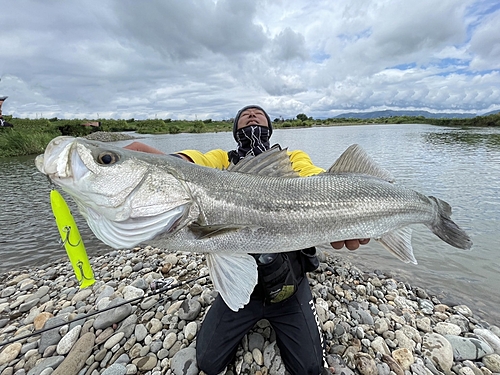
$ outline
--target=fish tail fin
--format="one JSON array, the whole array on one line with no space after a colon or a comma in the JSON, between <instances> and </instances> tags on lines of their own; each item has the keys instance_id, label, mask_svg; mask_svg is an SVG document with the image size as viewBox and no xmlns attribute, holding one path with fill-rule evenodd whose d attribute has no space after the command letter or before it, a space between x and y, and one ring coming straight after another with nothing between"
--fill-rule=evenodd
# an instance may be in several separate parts
<instances>
[{"instance_id":1,"label":"fish tail fin","mask_svg":"<svg viewBox=\"0 0 500 375\"><path fill-rule=\"evenodd\" d=\"M440 238L452 246L462 249L467 250L471 248L472 242L469 236L451 220L452 209L448 203L432 196L428 198L437 205L438 211L437 219L432 224L428 226L431 231Z\"/></svg>"}]
</instances>

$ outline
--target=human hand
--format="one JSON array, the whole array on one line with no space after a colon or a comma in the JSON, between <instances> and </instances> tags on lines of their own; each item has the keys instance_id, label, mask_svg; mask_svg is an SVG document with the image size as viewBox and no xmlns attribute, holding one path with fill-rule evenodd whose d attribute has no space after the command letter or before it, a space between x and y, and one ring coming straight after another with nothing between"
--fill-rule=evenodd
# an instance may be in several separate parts
<instances>
[{"instance_id":1,"label":"human hand","mask_svg":"<svg viewBox=\"0 0 500 375\"><path fill-rule=\"evenodd\" d=\"M366 239L356 239L341 241L332 242L331 245L334 249L341 249L345 246L348 249L352 251L358 249L360 245L364 245L368 243L369 243L370 239Z\"/></svg>"}]
</instances>

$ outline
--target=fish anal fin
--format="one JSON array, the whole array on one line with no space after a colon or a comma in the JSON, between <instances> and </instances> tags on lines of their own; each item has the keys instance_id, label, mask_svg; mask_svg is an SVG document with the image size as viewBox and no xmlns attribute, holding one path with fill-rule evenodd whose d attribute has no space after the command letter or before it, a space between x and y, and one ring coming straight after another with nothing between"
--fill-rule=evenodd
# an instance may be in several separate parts
<instances>
[{"instance_id":1,"label":"fish anal fin","mask_svg":"<svg viewBox=\"0 0 500 375\"><path fill-rule=\"evenodd\" d=\"M412 229L408 227L404 227L387 233L376 239L379 242L392 254L402 261L406 263L410 263L417 264L417 261L414 256L412 247L411 243L411 239Z\"/></svg>"},{"instance_id":2,"label":"fish anal fin","mask_svg":"<svg viewBox=\"0 0 500 375\"><path fill-rule=\"evenodd\" d=\"M342 154L328 170L327 173L349 173L364 174L377 177L390 182L394 182L394 178L391 173L378 165L366 152L359 144L353 144L346 149Z\"/></svg>"},{"instance_id":3,"label":"fish anal fin","mask_svg":"<svg viewBox=\"0 0 500 375\"><path fill-rule=\"evenodd\" d=\"M228 167L228 171L271 177L299 177L299 175L292 167L292 165L286 149L281 149L280 145L276 145L256 156L247 156L238 162L236 165L232 164Z\"/></svg>"},{"instance_id":4,"label":"fish anal fin","mask_svg":"<svg viewBox=\"0 0 500 375\"><path fill-rule=\"evenodd\" d=\"M209 253L207 256L207 262L211 278L215 288L219 293L229 308L234 311L237 311L245 306L249 301L252 293L257 283L258 274L256 261L251 255L245 254L223 254Z\"/></svg>"}]
</instances>

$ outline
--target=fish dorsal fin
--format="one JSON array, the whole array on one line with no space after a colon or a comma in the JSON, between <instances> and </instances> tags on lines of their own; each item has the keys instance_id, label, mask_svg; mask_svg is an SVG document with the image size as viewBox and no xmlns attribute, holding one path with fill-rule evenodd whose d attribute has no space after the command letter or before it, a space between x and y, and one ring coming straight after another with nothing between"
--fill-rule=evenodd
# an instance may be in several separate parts
<instances>
[{"instance_id":1,"label":"fish dorsal fin","mask_svg":"<svg viewBox=\"0 0 500 375\"><path fill-rule=\"evenodd\" d=\"M207 256L207 264L209 268L210 275L215 288L220 294L224 301L231 310L236 311L244 307L249 301L252 293L257 283L258 276L256 260L249 254L225 254L209 253Z\"/></svg>"},{"instance_id":2,"label":"fish dorsal fin","mask_svg":"<svg viewBox=\"0 0 500 375\"><path fill-rule=\"evenodd\" d=\"M286 149L281 149L280 145L274 145L273 147L256 156L248 156L239 161L236 165L232 164L228 167L228 171L237 172L270 177L299 177L299 174L293 170L291 162Z\"/></svg>"},{"instance_id":3,"label":"fish dorsal fin","mask_svg":"<svg viewBox=\"0 0 500 375\"><path fill-rule=\"evenodd\" d=\"M347 148L344 152L327 171L327 173L349 173L364 174L377 177L390 182L394 182L394 178L390 172L380 167L376 163L359 144L353 144Z\"/></svg>"}]
</instances>

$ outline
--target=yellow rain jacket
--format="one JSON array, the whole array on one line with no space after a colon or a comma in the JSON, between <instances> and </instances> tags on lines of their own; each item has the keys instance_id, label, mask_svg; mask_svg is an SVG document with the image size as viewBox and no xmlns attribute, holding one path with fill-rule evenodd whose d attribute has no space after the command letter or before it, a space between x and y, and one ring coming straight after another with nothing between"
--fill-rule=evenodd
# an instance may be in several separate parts
<instances>
[{"instance_id":1,"label":"yellow rain jacket","mask_svg":"<svg viewBox=\"0 0 500 375\"><path fill-rule=\"evenodd\" d=\"M226 169L229 165L228 152L221 149L215 149L205 153L195 150L184 150L177 153L187 156L196 164L219 169ZM293 169L298 172L301 177L312 176L324 172L325 170L313 164L308 154L300 150L288 151L288 153Z\"/></svg>"}]
</instances>

